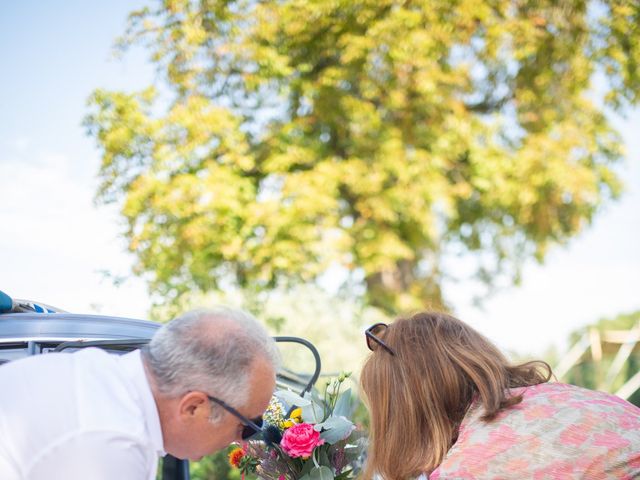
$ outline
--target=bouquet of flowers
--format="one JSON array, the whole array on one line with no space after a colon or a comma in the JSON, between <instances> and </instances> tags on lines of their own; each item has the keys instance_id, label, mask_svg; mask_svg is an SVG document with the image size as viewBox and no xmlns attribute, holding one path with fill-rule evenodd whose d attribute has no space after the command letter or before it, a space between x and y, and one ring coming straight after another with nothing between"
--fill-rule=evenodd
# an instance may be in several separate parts
<instances>
[{"instance_id":1,"label":"bouquet of flowers","mask_svg":"<svg viewBox=\"0 0 640 480\"><path fill-rule=\"evenodd\" d=\"M270 480L340 480L354 478L359 470L365 439L355 428L354 423L347 418L351 409L351 394L350 389L340 393L341 385L350 374L341 374L338 378L327 382L325 386L323 399L316 393L306 393L302 397L289 391L276 391L263 418L264 440L246 442L229 453L229 460L232 466L240 469L244 477L244 473L254 473L259 479Z\"/></svg>"}]
</instances>

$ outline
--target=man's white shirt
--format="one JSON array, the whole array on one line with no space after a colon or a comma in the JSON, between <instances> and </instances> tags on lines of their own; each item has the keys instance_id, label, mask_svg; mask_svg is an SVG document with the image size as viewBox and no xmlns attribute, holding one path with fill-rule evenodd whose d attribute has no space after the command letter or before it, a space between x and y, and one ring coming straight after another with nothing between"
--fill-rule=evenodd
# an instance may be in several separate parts
<instances>
[{"instance_id":1,"label":"man's white shirt","mask_svg":"<svg viewBox=\"0 0 640 480\"><path fill-rule=\"evenodd\" d=\"M62 353L39 355L0 366L0 480L78 479L107 480L155 480L158 457L164 455L162 433L156 405L143 366L140 351L135 351L121 356L110 354L98 349L89 348L76 353Z\"/></svg>"}]
</instances>

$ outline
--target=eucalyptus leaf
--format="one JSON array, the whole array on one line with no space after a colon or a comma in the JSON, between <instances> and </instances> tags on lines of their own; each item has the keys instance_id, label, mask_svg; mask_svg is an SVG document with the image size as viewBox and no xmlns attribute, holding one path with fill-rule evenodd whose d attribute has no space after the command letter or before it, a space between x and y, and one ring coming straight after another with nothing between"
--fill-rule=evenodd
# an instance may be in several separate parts
<instances>
[{"instance_id":1,"label":"eucalyptus leaf","mask_svg":"<svg viewBox=\"0 0 640 480\"><path fill-rule=\"evenodd\" d=\"M323 423L314 426L314 429L321 432L320 437L325 440L329 444L333 444L348 437L355 428L355 425L350 421L344 417L331 417Z\"/></svg>"},{"instance_id":2,"label":"eucalyptus leaf","mask_svg":"<svg viewBox=\"0 0 640 480\"><path fill-rule=\"evenodd\" d=\"M323 407L312 402L307 403L309 404L302 406L302 418L304 422L309 423L320 423L323 419Z\"/></svg>"},{"instance_id":3,"label":"eucalyptus leaf","mask_svg":"<svg viewBox=\"0 0 640 480\"><path fill-rule=\"evenodd\" d=\"M351 415L352 403L351 392L350 388L340 394L336 403L333 413L334 416L341 416L348 417Z\"/></svg>"},{"instance_id":4,"label":"eucalyptus leaf","mask_svg":"<svg viewBox=\"0 0 640 480\"><path fill-rule=\"evenodd\" d=\"M312 390L311 392L305 392L304 397L304 398L309 399L313 402L319 405L321 405L323 402L322 398L321 398L316 390Z\"/></svg>"},{"instance_id":5,"label":"eucalyptus leaf","mask_svg":"<svg viewBox=\"0 0 640 480\"><path fill-rule=\"evenodd\" d=\"M327 448L320 447L317 451L318 463L321 465L331 465L331 463L329 457Z\"/></svg>"},{"instance_id":6,"label":"eucalyptus leaf","mask_svg":"<svg viewBox=\"0 0 640 480\"><path fill-rule=\"evenodd\" d=\"M310 405L311 401L300 396L290 391L285 390L281 390L274 393L275 396L286 404L287 408L294 406L300 407L304 407Z\"/></svg>"},{"instance_id":7,"label":"eucalyptus leaf","mask_svg":"<svg viewBox=\"0 0 640 480\"><path fill-rule=\"evenodd\" d=\"M322 465L323 466L313 468L310 473L309 476L311 480L333 480L334 476L332 471L329 467Z\"/></svg>"},{"instance_id":8,"label":"eucalyptus leaf","mask_svg":"<svg viewBox=\"0 0 640 480\"><path fill-rule=\"evenodd\" d=\"M309 473L311 472L312 468L315 468L314 465L313 461L309 460L309 461L304 462L303 466L299 474L303 476L304 477L308 477Z\"/></svg>"}]
</instances>

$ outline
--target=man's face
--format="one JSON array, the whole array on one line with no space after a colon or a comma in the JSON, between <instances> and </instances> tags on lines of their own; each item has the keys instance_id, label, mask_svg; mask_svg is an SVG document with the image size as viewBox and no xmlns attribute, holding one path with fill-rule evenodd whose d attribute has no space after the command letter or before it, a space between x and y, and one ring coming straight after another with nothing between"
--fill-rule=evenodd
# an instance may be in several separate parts
<instances>
[{"instance_id":1,"label":"man's face","mask_svg":"<svg viewBox=\"0 0 640 480\"><path fill-rule=\"evenodd\" d=\"M220 416L215 422L210 421L211 413L211 404L206 394L215 394L215 392L197 392L193 391L182 397L179 409L177 429L171 443L165 445L167 452L179 458L187 458L191 460L198 460L203 457L225 448L231 443L241 441L241 433L244 427L240 419L226 410L219 408ZM257 361L253 364L250 376L250 386L248 398L246 405L238 406L230 398L228 402L232 405L246 418L254 418L261 415L268 405L275 386L275 373L270 365Z\"/></svg>"}]
</instances>

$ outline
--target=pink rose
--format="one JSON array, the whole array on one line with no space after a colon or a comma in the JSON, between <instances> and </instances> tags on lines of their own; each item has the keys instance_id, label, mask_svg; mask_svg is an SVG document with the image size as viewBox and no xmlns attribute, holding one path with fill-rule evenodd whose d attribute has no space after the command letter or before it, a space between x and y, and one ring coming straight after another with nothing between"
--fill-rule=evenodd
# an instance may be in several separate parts
<instances>
[{"instance_id":1,"label":"pink rose","mask_svg":"<svg viewBox=\"0 0 640 480\"><path fill-rule=\"evenodd\" d=\"M306 423L300 423L292 426L284 432L280 445L287 454L293 458L300 457L306 458L310 457L315 447L325 443L324 439L320 439L320 433L313 429L313 425Z\"/></svg>"}]
</instances>

